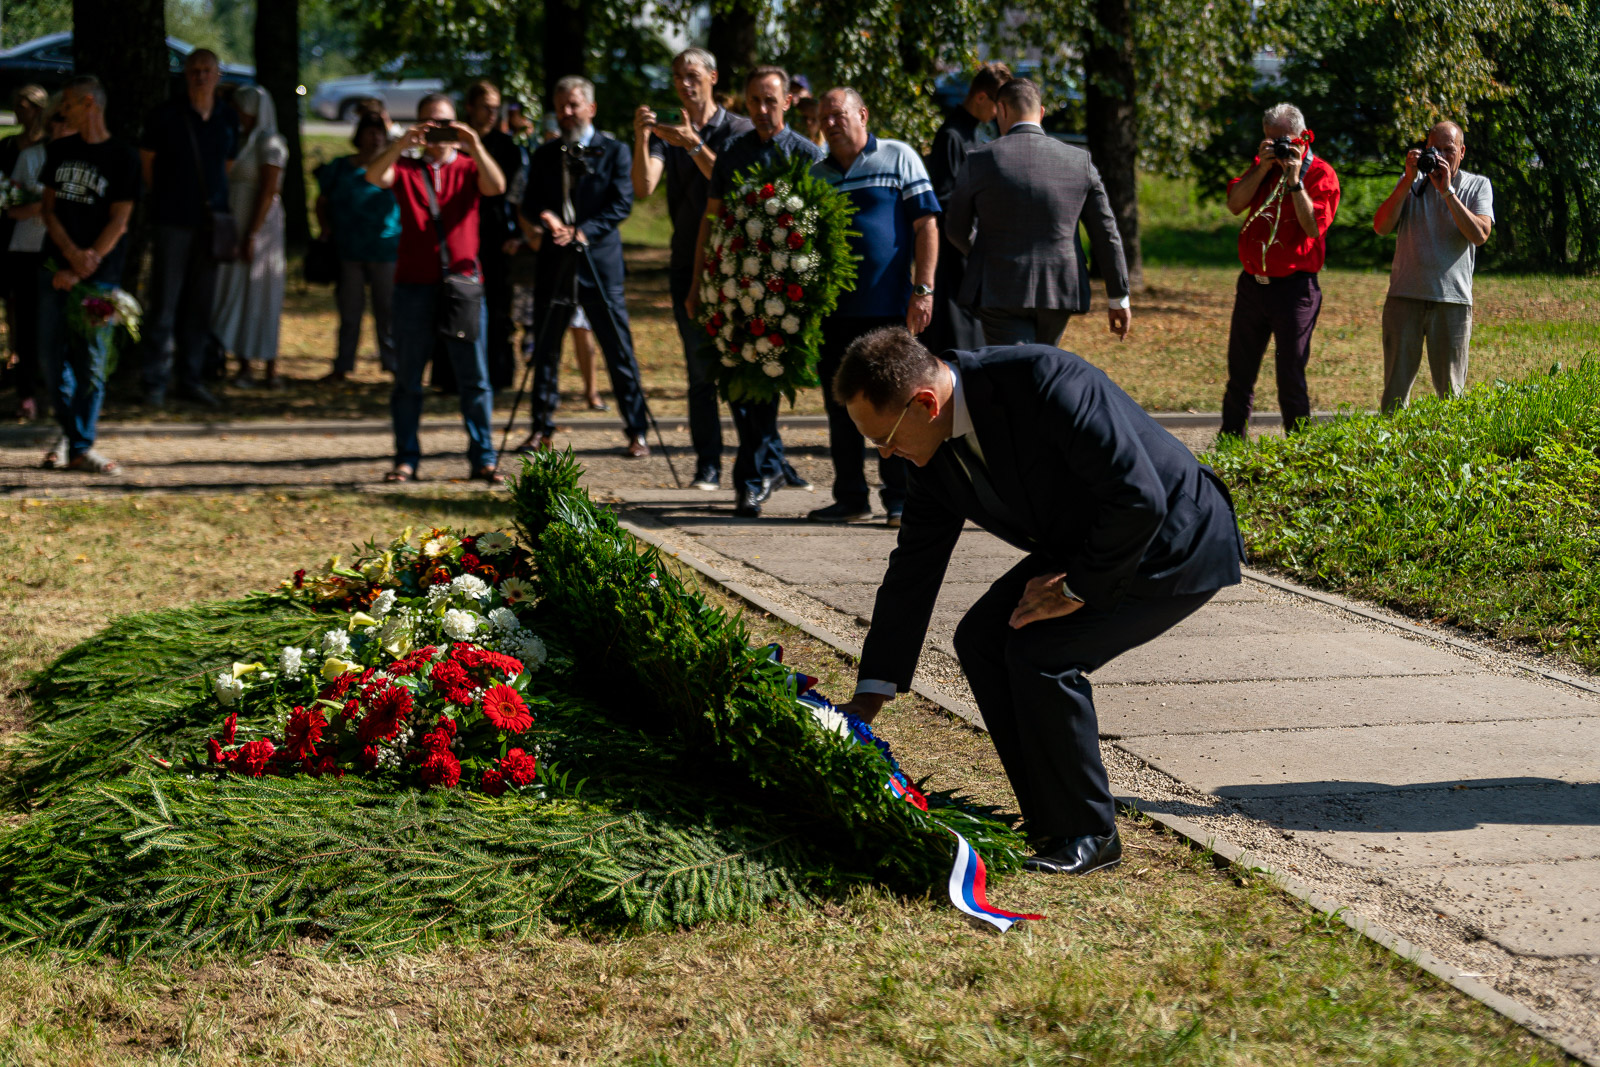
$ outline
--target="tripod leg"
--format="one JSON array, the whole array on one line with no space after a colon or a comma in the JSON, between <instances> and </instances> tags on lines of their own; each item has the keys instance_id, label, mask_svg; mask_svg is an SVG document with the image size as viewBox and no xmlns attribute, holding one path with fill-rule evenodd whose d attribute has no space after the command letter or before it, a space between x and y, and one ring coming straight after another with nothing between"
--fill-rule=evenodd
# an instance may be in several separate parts
<instances>
[{"instance_id":1,"label":"tripod leg","mask_svg":"<svg viewBox=\"0 0 1600 1067\"><path fill-rule=\"evenodd\" d=\"M563 295L574 288L576 264L569 261L558 274L554 288L556 297L544 305L542 321L538 313L539 304L535 302L535 341L532 355L523 374L501 442L501 451L504 451L524 391L530 392L530 412L535 410L539 398L531 394L530 383L536 381L536 370L540 360L545 359L553 348L558 361L560 343L572 318L574 303ZM528 439L517 451L525 451L537 435L538 426L535 422Z\"/></svg>"}]
</instances>

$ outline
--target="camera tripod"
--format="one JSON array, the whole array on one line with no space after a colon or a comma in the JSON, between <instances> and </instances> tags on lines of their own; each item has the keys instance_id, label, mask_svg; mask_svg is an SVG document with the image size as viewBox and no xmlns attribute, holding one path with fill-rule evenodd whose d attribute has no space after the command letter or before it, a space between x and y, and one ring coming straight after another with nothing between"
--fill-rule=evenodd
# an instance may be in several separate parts
<instances>
[{"instance_id":1,"label":"camera tripod","mask_svg":"<svg viewBox=\"0 0 1600 1067\"><path fill-rule=\"evenodd\" d=\"M559 362L562 336L570 324L574 309L580 306L577 295L580 269L598 293L614 336L620 337L623 332L606 290L601 284L585 243L574 241L566 250L565 259L555 285L555 295L545 307L544 322L537 323L532 359L527 360L500 443L500 451L504 452L524 393L528 392L540 359L553 358ZM654 431L677 488L684 487L657 421L644 394L641 370L639 374L640 400L647 420ZM535 425L516 451L523 452L531 449L540 435ZM535 401L530 397L530 410Z\"/></svg>"}]
</instances>

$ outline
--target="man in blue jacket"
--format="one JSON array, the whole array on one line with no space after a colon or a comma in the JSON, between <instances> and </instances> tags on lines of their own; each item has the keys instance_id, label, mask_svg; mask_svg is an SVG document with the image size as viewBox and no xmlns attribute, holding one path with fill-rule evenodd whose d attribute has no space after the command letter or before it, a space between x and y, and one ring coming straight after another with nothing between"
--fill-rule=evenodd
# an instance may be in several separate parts
<instances>
[{"instance_id":1,"label":"man in blue jacket","mask_svg":"<svg viewBox=\"0 0 1600 1067\"><path fill-rule=\"evenodd\" d=\"M831 386L861 432L884 455L900 455L912 464L901 532L877 597L853 699L842 709L870 721L890 697L909 688L947 563L967 519L1029 554L974 604L955 631L955 650L1018 801L1034 854L1031 869L1079 874L1112 866L1121 856L1112 796L1099 752L1097 723L1088 674L1123 652L1158 636L1203 606L1219 588L1240 582L1241 541L1227 492L1216 476L1091 363L1047 344L1021 344L934 355L901 327L867 333L848 349Z\"/></svg>"},{"instance_id":2,"label":"man in blue jacket","mask_svg":"<svg viewBox=\"0 0 1600 1067\"><path fill-rule=\"evenodd\" d=\"M624 299L624 260L618 225L630 214L633 197L630 175L632 159L628 145L594 128L594 86L585 78L570 76L556 82L554 111L562 135L533 152L520 215L525 231L539 238L535 280L534 337L552 341L533 355L536 366L531 400L535 447L549 447L559 395L560 338L564 336L575 306L582 307L603 353L627 439L627 454L637 459L648 455L645 401ZM593 274L574 258L585 254Z\"/></svg>"}]
</instances>

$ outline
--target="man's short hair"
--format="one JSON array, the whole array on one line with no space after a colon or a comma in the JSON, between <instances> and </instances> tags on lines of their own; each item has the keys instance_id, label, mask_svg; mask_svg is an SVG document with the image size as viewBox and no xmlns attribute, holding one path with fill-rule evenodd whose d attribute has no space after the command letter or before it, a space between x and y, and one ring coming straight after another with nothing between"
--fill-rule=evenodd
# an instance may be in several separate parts
<instances>
[{"instance_id":1,"label":"man's short hair","mask_svg":"<svg viewBox=\"0 0 1600 1067\"><path fill-rule=\"evenodd\" d=\"M434 106L442 102L450 107L452 114L456 113L454 103L448 94L441 92L433 92L425 95L419 99L416 108L416 113L419 119Z\"/></svg>"},{"instance_id":2,"label":"man's short hair","mask_svg":"<svg viewBox=\"0 0 1600 1067\"><path fill-rule=\"evenodd\" d=\"M835 86L823 93L823 97L836 93L844 96L847 106L857 109L866 108L864 100L857 90L849 86Z\"/></svg>"},{"instance_id":3,"label":"man's short hair","mask_svg":"<svg viewBox=\"0 0 1600 1067\"><path fill-rule=\"evenodd\" d=\"M183 65L185 69L202 60L207 59L220 68L220 60L215 52L206 48L196 48L186 56Z\"/></svg>"},{"instance_id":4,"label":"man's short hair","mask_svg":"<svg viewBox=\"0 0 1600 1067\"><path fill-rule=\"evenodd\" d=\"M1306 130L1306 123L1302 112L1294 105L1287 103L1280 103L1268 109L1263 115L1263 125L1286 130L1289 136L1296 136Z\"/></svg>"},{"instance_id":5,"label":"man's short hair","mask_svg":"<svg viewBox=\"0 0 1600 1067\"><path fill-rule=\"evenodd\" d=\"M1426 140L1431 141L1434 134L1442 130L1448 130L1453 133L1455 142L1464 145L1464 131L1458 123L1450 120L1442 120L1431 127Z\"/></svg>"},{"instance_id":6,"label":"man's short hair","mask_svg":"<svg viewBox=\"0 0 1600 1067\"><path fill-rule=\"evenodd\" d=\"M501 95L498 86L488 79L480 79L470 84L465 95L465 102L470 105L476 103L491 93L497 96Z\"/></svg>"},{"instance_id":7,"label":"man's short hair","mask_svg":"<svg viewBox=\"0 0 1600 1067\"><path fill-rule=\"evenodd\" d=\"M842 406L859 396L863 398L876 410L883 411L907 401L916 387L928 384L937 370L939 359L902 326L890 326L874 330L860 337L849 345L832 382L834 398Z\"/></svg>"},{"instance_id":8,"label":"man's short hair","mask_svg":"<svg viewBox=\"0 0 1600 1067\"><path fill-rule=\"evenodd\" d=\"M69 90L79 95L87 96L93 99L98 109L104 112L107 106L107 95L104 85L97 76L90 74L81 74L70 78L63 86L61 90L62 95Z\"/></svg>"},{"instance_id":9,"label":"man's short hair","mask_svg":"<svg viewBox=\"0 0 1600 1067\"><path fill-rule=\"evenodd\" d=\"M1042 108L1042 97L1039 87L1028 78L1013 78L1000 87L995 98L997 103L1004 103L1011 112L1018 114L1033 114Z\"/></svg>"},{"instance_id":10,"label":"man's short hair","mask_svg":"<svg viewBox=\"0 0 1600 1067\"><path fill-rule=\"evenodd\" d=\"M774 65L759 65L751 70L744 81L748 96L748 88L751 83L759 79L771 76L778 77L782 86L781 93L788 96L791 86L790 76L784 68Z\"/></svg>"},{"instance_id":11,"label":"man's short hair","mask_svg":"<svg viewBox=\"0 0 1600 1067\"><path fill-rule=\"evenodd\" d=\"M569 75L558 80L554 87L552 98L558 97L563 94L574 93L581 95L584 101L591 104L595 102L595 91L593 83L586 78L576 75Z\"/></svg>"},{"instance_id":12,"label":"man's short hair","mask_svg":"<svg viewBox=\"0 0 1600 1067\"><path fill-rule=\"evenodd\" d=\"M980 66L975 73L969 85L968 98L982 92L992 100L996 99L1000 89L1013 79L1013 74L1006 64L998 62L990 62Z\"/></svg>"},{"instance_id":13,"label":"man's short hair","mask_svg":"<svg viewBox=\"0 0 1600 1067\"><path fill-rule=\"evenodd\" d=\"M697 63L708 72L716 72L718 68L716 58L709 50L697 47L690 47L679 52L672 60L671 67L675 72L681 64L691 62Z\"/></svg>"}]
</instances>

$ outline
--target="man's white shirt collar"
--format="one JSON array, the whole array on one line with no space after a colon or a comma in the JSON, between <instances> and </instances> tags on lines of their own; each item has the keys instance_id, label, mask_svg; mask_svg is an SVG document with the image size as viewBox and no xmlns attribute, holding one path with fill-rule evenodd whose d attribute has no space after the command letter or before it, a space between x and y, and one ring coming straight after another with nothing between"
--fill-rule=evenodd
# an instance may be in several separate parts
<instances>
[{"instance_id":1,"label":"man's white shirt collar","mask_svg":"<svg viewBox=\"0 0 1600 1067\"><path fill-rule=\"evenodd\" d=\"M966 403L962 378L955 364L947 362L944 364L951 376L953 388L951 403L952 411L952 423L951 438L958 438L968 436L973 431L973 423Z\"/></svg>"}]
</instances>

